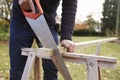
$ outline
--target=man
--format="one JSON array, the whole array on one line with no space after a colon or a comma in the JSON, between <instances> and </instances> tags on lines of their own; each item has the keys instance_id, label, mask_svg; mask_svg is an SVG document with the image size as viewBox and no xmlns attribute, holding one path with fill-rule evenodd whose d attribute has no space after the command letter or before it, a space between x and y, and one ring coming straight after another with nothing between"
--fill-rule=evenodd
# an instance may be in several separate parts
<instances>
[{"instance_id":1,"label":"man","mask_svg":"<svg viewBox=\"0 0 120 80\"><path fill-rule=\"evenodd\" d=\"M37 38L36 37L34 33L27 22L21 10L21 8L25 10L31 10L32 12L36 12L35 11L33 3L34 0L13 0L12 14L11 18L10 27L10 45L9 49L10 57L10 65L11 69L10 70L10 80L20 80L24 69L27 57L21 55L21 48L24 47L31 47L34 39L36 39L36 41L38 45L38 47L41 47L41 45ZM60 40L60 44L68 49L69 52L73 52L74 50L74 43L70 40L72 40L71 35L72 37L73 28L75 20L76 11L77 5L77 0L62 0L62 16L61 23ZM44 15L49 26L53 36L56 42L57 45L58 43L58 34L56 30L56 20L55 22L56 12L57 8L60 2L60 0L40 0L40 3L44 12ZM58 73L58 71L55 66L51 60L43 59L42 58L42 63L44 71L44 80L58 80L57 71Z\"/></svg>"}]
</instances>

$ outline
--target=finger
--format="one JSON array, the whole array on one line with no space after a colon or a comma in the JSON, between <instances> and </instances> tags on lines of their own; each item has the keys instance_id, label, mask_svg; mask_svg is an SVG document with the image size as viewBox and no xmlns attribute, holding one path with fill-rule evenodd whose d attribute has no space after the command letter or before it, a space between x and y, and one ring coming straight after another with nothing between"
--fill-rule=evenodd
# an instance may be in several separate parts
<instances>
[{"instance_id":1,"label":"finger","mask_svg":"<svg viewBox=\"0 0 120 80\"><path fill-rule=\"evenodd\" d=\"M19 5L22 5L23 2L25 2L25 0L19 0L18 4L19 2Z\"/></svg>"},{"instance_id":2,"label":"finger","mask_svg":"<svg viewBox=\"0 0 120 80\"><path fill-rule=\"evenodd\" d=\"M68 49L68 52L72 52L72 48L70 46Z\"/></svg>"},{"instance_id":3,"label":"finger","mask_svg":"<svg viewBox=\"0 0 120 80\"><path fill-rule=\"evenodd\" d=\"M68 48L69 46L70 45L66 42L68 41L62 41L61 44L62 46Z\"/></svg>"},{"instance_id":4,"label":"finger","mask_svg":"<svg viewBox=\"0 0 120 80\"><path fill-rule=\"evenodd\" d=\"M30 7L27 1L25 0L19 0L19 4L22 9L25 10L30 10Z\"/></svg>"},{"instance_id":5,"label":"finger","mask_svg":"<svg viewBox=\"0 0 120 80\"><path fill-rule=\"evenodd\" d=\"M73 46L69 46L69 52L73 52L74 51L74 47Z\"/></svg>"},{"instance_id":6,"label":"finger","mask_svg":"<svg viewBox=\"0 0 120 80\"><path fill-rule=\"evenodd\" d=\"M73 44L72 42L69 47L69 52L74 52L75 46L74 42Z\"/></svg>"},{"instance_id":7,"label":"finger","mask_svg":"<svg viewBox=\"0 0 120 80\"><path fill-rule=\"evenodd\" d=\"M30 7L28 3L27 2L23 2L23 4L21 6L23 10L30 10Z\"/></svg>"}]
</instances>

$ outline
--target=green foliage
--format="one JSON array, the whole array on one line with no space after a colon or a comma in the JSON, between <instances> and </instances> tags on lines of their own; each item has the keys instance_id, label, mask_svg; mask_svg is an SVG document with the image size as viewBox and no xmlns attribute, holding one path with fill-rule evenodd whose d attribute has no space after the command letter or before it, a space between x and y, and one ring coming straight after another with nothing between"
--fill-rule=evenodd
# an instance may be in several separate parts
<instances>
[{"instance_id":1,"label":"green foliage","mask_svg":"<svg viewBox=\"0 0 120 80\"><path fill-rule=\"evenodd\" d=\"M9 34L7 33L0 33L0 41L8 41L9 39Z\"/></svg>"},{"instance_id":2,"label":"green foliage","mask_svg":"<svg viewBox=\"0 0 120 80\"><path fill-rule=\"evenodd\" d=\"M12 0L1 0L0 3L0 42L1 40L4 41L8 40L9 36L8 34L9 32L9 24L11 12Z\"/></svg>"},{"instance_id":3,"label":"green foliage","mask_svg":"<svg viewBox=\"0 0 120 80\"><path fill-rule=\"evenodd\" d=\"M94 20L92 17L92 15L89 15L87 16L87 20L84 23L78 26L77 24L75 26L76 29L74 29L74 33L73 34L74 36L104 36L104 34L102 32L97 32L95 31L95 28L97 28L98 26L100 26L100 23ZM80 28L80 27L83 27L83 28ZM85 27L85 28L84 28Z\"/></svg>"},{"instance_id":4,"label":"green foliage","mask_svg":"<svg viewBox=\"0 0 120 80\"><path fill-rule=\"evenodd\" d=\"M115 29L117 29L115 27L116 26L117 5L118 5L118 0L105 0L105 2L103 6L102 30L106 34L110 33L110 34L115 34ZM107 32L108 30L109 32ZM107 32L107 33L106 32Z\"/></svg>"},{"instance_id":5,"label":"green foliage","mask_svg":"<svg viewBox=\"0 0 120 80\"><path fill-rule=\"evenodd\" d=\"M88 26L88 30L91 32L96 30L95 29L99 24L99 23L95 21L92 17L92 15L88 15L87 18L88 19L84 22L86 22Z\"/></svg>"},{"instance_id":6,"label":"green foliage","mask_svg":"<svg viewBox=\"0 0 120 80\"><path fill-rule=\"evenodd\" d=\"M80 30L74 31L73 35L76 36L104 36L106 35L100 32L96 32L92 30L92 31L88 29L83 29L85 30Z\"/></svg>"},{"instance_id":7,"label":"green foliage","mask_svg":"<svg viewBox=\"0 0 120 80\"><path fill-rule=\"evenodd\" d=\"M8 33L9 31L9 22L5 20L0 20L0 33Z\"/></svg>"},{"instance_id":8,"label":"green foliage","mask_svg":"<svg viewBox=\"0 0 120 80\"><path fill-rule=\"evenodd\" d=\"M5 20L0 20L0 41L7 41L9 37L9 22Z\"/></svg>"},{"instance_id":9,"label":"green foliage","mask_svg":"<svg viewBox=\"0 0 120 80\"><path fill-rule=\"evenodd\" d=\"M9 21L11 13L12 1L13 0L1 0L0 3L0 19L4 19L8 21Z\"/></svg>"}]
</instances>

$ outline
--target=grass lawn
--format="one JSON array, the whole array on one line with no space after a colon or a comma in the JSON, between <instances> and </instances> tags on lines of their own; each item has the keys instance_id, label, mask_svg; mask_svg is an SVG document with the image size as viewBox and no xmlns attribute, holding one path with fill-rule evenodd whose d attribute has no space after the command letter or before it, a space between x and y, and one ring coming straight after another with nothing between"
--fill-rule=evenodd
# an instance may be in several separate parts
<instances>
[{"instance_id":1,"label":"grass lawn","mask_svg":"<svg viewBox=\"0 0 120 80\"><path fill-rule=\"evenodd\" d=\"M117 64L115 69L109 69L103 68L101 69L102 75L102 80L120 80L120 75L119 77L120 73L120 44L112 43L106 43L101 45L101 50L100 55L105 56L113 57L117 58ZM9 80L9 60L8 47L9 45L5 43L2 43L1 41L0 46L0 80ZM87 66L78 64L67 62L66 63L66 64L68 68L73 79L74 80L86 80L86 67ZM73 41L76 42L81 42L85 41L94 40L106 38L107 37L73 37ZM82 48L77 51L76 52L84 54L95 54L96 48L96 46L92 46L88 48ZM59 76L59 80L64 80L61 76L60 74Z\"/></svg>"}]
</instances>

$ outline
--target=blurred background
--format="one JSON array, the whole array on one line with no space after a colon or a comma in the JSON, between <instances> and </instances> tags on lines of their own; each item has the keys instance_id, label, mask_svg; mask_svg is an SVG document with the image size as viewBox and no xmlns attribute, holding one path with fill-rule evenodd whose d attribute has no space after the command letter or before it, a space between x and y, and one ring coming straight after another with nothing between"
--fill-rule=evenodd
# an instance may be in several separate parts
<instances>
[{"instance_id":1,"label":"blurred background","mask_svg":"<svg viewBox=\"0 0 120 80\"><path fill-rule=\"evenodd\" d=\"M86 41L95 40L112 37L120 37L120 8L120 0L78 0L78 6L77 10L76 19L74 27L73 40L75 42L82 42ZM0 80L9 80L9 71L10 67L9 60L9 40L10 24L10 20L12 5L12 0L0 0ZM120 80L120 75L119 77L120 71L120 43L106 43L101 46L101 51L100 55L104 56L108 56L117 58L117 64L115 69L108 69L104 68L101 70L102 76L102 80ZM68 68L69 68L73 80L86 80L86 66L84 65L80 65L73 63L66 63ZM92 47L81 49L76 52L80 53L91 54L95 54L96 46L92 46ZM57 22L60 24L61 19L62 1L61 1L57 11L58 15L56 17ZM59 79L59 80L63 80L62 76L60 74ZM36 45L37 44L33 43L33 47L36 47ZM31 77L31 80L33 80L33 77Z\"/></svg>"}]
</instances>

